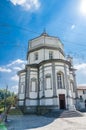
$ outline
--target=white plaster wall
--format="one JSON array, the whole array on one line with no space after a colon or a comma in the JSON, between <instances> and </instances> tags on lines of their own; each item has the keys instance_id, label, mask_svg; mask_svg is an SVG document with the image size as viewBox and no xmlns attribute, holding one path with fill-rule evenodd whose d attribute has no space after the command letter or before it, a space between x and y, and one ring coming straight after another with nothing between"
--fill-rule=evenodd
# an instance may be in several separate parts
<instances>
[{"instance_id":1,"label":"white plaster wall","mask_svg":"<svg viewBox=\"0 0 86 130\"><path fill-rule=\"evenodd\" d=\"M19 101L19 106L23 106L24 101Z\"/></svg>"},{"instance_id":2,"label":"white plaster wall","mask_svg":"<svg viewBox=\"0 0 86 130\"><path fill-rule=\"evenodd\" d=\"M61 94L65 94L66 97L66 90L64 89L58 89L57 92L58 97L60 93Z\"/></svg>"},{"instance_id":3,"label":"white plaster wall","mask_svg":"<svg viewBox=\"0 0 86 130\"><path fill-rule=\"evenodd\" d=\"M29 42L29 49L33 48L37 46L45 44L46 45L54 46L59 47L63 49L63 45L58 38L54 37L46 37L48 36L44 37L46 36L42 36L40 37L39 37L35 39L33 39L33 40Z\"/></svg>"},{"instance_id":4,"label":"white plaster wall","mask_svg":"<svg viewBox=\"0 0 86 130\"><path fill-rule=\"evenodd\" d=\"M30 105L30 100L28 99L26 99L25 105L28 106Z\"/></svg>"},{"instance_id":5,"label":"white plaster wall","mask_svg":"<svg viewBox=\"0 0 86 130\"><path fill-rule=\"evenodd\" d=\"M72 98L68 98L68 109L70 110L74 110L75 109L74 102Z\"/></svg>"},{"instance_id":6,"label":"white plaster wall","mask_svg":"<svg viewBox=\"0 0 86 130\"><path fill-rule=\"evenodd\" d=\"M77 90L79 99L81 94L82 97L83 95L83 91L81 90Z\"/></svg>"},{"instance_id":7,"label":"white plaster wall","mask_svg":"<svg viewBox=\"0 0 86 130\"><path fill-rule=\"evenodd\" d=\"M44 60L44 49L39 49L41 50L35 51L30 53L29 56L28 60L30 61L28 61L29 63L30 64L39 63ZM34 56L37 51L38 55L38 60L35 60L35 56Z\"/></svg>"},{"instance_id":8,"label":"white plaster wall","mask_svg":"<svg viewBox=\"0 0 86 130\"><path fill-rule=\"evenodd\" d=\"M34 98L33 99L37 98L37 92L30 92L30 98Z\"/></svg>"},{"instance_id":9,"label":"white plaster wall","mask_svg":"<svg viewBox=\"0 0 86 130\"><path fill-rule=\"evenodd\" d=\"M30 40L29 49L31 49L39 45L45 44L44 43L44 38L42 37L38 37L40 38L33 39L31 42Z\"/></svg>"},{"instance_id":10,"label":"white plaster wall","mask_svg":"<svg viewBox=\"0 0 86 130\"><path fill-rule=\"evenodd\" d=\"M45 105L53 105L53 99L45 99Z\"/></svg>"},{"instance_id":11,"label":"white plaster wall","mask_svg":"<svg viewBox=\"0 0 86 130\"><path fill-rule=\"evenodd\" d=\"M20 73L20 76L27 74L25 73L27 72L24 72Z\"/></svg>"},{"instance_id":12,"label":"white plaster wall","mask_svg":"<svg viewBox=\"0 0 86 130\"><path fill-rule=\"evenodd\" d=\"M43 95L43 91L40 91L39 94L40 99Z\"/></svg>"},{"instance_id":13,"label":"white plaster wall","mask_svg":"<svg viewBox=\"0 0 86 130\"><path fill-rule=\"evenodd\" d=\"M24 99L24 94L19 94L19 99Z\"/></svg>"},{"instance_id":14,"label":"white plaster wall","mask_svg":"<svg viewBox=\"0 0 86 130\"><path fill-rule=\"evenodd\" d=\"M49 52L52 51L53 53L53 59L64 59L64 57L61 53L61 52L58 51L60 50L47 49L45 49L45 60L48 60L49 58Z\"/></svg>"},{"instance_id":15,"label":"white plaster wall","mask_svg":"<svg viewBox=\"0 0 86 130\"><path fill-rule=\"evenodd\" d=\"M69 91L69 96L75 98L76 97L75 93L70 90Z\"/></svg>"},{"instance_id":16,"label":"white plaster wall","mask_svg":"<svg viewBox=\"0 0 86 130\"><path fill-rule=\"evenodd\" d=\"M32 106L36 106L38 102L36 101L38 100L30 100L30 105Z\"/></svg>"},{"instance_id":17,"label":"white plaster wall","mask_svg":"<svg viewBox=\"0 0 86 130\"><path fill-rule=\"evenodd\" d=\"M73 97L73 93L70 89L69 91L69 96L72 97Z\"/></svg>"},{"instance_id":18,"label":"white plaster wall","mask_svg":"<svg viewBox=\"0 0 86 130\"><path fill-rule=\"evenodd\" d=\"M76 98L76 95L73 91L73 98Z\"/></svg>"},{"instance_id":19,"label":"white plaster wall","mask_svg":"<svg viewBox=\"0 0 86 130\"><path fill-rule=\"evenodd\" d=\"M53 95L53 90L45 90L45 97L52 97Z\"/></svg>"},{"instance_id":20,"label":"white plaster wall","mask_svg":"<svg viewBox=\"0 0 86 130\"><path fill-rule=\"evenodd\" d=\"M29 64L38 63L39 63L45 59L46 60L50 59L49 58L49 52L52 51L53 53L53 59L64 59L64 57L61 52L57 51L59 50L49 49L40 49L40 50L32 52L29 54L28 61ZM34 59L34 55L37 51L38 53L38 60L36 60Z\"/></svg>"},{"instance_id":21,"label":"white plaster wall","mask_svg":"<svg viewBox=\"0 0 86 130\"><path fill-rule=\"evenodd\" d=\"M69 66L67 65L65 65L66 69L67 73L66 71L67 75L70 75Z\"/></svg>"},{"instance_id":22,"label":"white plaster wall","mask_svg":"<svg viewBox=\"0 0 86 130\"><path fill-rule=\"evenodd\" d=\"M33 71L37 72L39 70L36 68L30 68L31 71Z\"/></svg>"},{"instance_id":23,"label":"white plaster wall","mask_svg":"<svg viewBox=\"0 0 86 130\"><path fill-rule=\"evenodd\" d=\"M73 74L70 73L70 80L73 80Z\"/></svg>"},{"instance_id":24,"label":"white plaster wall","mask_svg":"<svg viewBox=\"0 0 86 130\"><path fill-rule=\"evenodd\" d=\"M45 75L50 74L51 74L52 77L52 67L50 66L51 67L44 68L44 73Z\"/></svg>"},{"instance_id":25,"label":"white plaster wall","mask_svg":"<svg viewBox=\"0 0 86 130\"><path fill-rule=\"evenodd\" d=\"M78 93L78 98L80 98L80 94L82 96L83 100L86 100L86 94L83 94L83 90L79 90L77 91Z\"/></svg>"},{"instance_id":26,"label":"white plaster wall","mask_svg":"<svg viewBox=\"0 0 86 130\"><path fill-rule=\"evenodd\" d=\"M56 66L55 69L56 69L56 73L61 71L62 72L64 73L64 67L62 66Z\"/></svg>"},{"instance_id":27,"label":"white plaster wall","mask_svg":"<svg viewBox=\"0 0 86 130\"><path fill-rule=\"evenodd\" d=\"M64 63L60 62L55 62L55 65L58 66L64 66Z\"/></svg>"},{"instance_id":28,"label":"white plaster wall","mask_svg":"<svg viewBox=\"0 0 86 130\"><path fill-rule=\"evenodd\" d=\"M25 105L28 106L36 106L37 104L37 100L32 100L26 99Z\"/></svg>"},{"instance_id":29,"label":"white plaster wall","mask_svg":"<svg viewBox=\"0 0 86 130\"><path fill-rule=\"evenodd\" d=\"M45 99L40 99L40 105L45 105Z\"/></svg>"},{"instance_id":30,"label":"white plaster wall","mask_svg":"<svg viewBox=\"0 0 86 130\"><path fill-rule=\"evenodd\" d=\"M46 67L52 66L52 63L48 63L43 66Z\"/></svg>"},{"instance_id":31,"label":"white plaster wall","mask_svg":"<svg viewBox=\"0 0 86 130\"><path fill-rule=\"evenodd\" d=\"M45 44L50 45L51 45L59 47L63 49L63 44L59 41L60 40L54 37L46 37L45 40Z\"/></svg>"},{"instance_id":32,"label":"white plaster wall","mask_svg":"<svg viewBox=\"0 0 86 130\"><path fill-rule=\"evenodd\" d=\"M32 72L34 71L30 72L30 79L33 78L37 78L35 79L39 78L36 76L38 76L37 72Z\"/></svg>"},{"instance_id":33,"label":"white plaster wall","mask_svg":"<svg viewBox=\"0 0 86 130\"><path fill-rule=\"evenodd\" d=\"M59 98L53 98L53 104L59 106Z\"/></svg>"}]
</instances>

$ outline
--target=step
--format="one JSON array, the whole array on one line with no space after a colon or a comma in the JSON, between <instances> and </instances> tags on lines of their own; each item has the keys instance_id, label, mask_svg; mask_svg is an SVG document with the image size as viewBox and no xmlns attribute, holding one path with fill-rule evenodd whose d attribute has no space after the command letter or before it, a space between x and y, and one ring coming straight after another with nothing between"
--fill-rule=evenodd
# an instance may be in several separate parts
<instances>
[{"instance_id":1,"label":"step","mask_svg":"<svg viewBox=\"0 0 86 130\"><path fill-rule=\"evenodd\" d=\"M57 117L64 118L77 117L82 117L83 115L81 112L77 111L66 111L68 110L60 111L61 110L54 112L50 112L44 115L44 116L48 117L52 117L59 118Z\"/></svg>"}]
</instances>

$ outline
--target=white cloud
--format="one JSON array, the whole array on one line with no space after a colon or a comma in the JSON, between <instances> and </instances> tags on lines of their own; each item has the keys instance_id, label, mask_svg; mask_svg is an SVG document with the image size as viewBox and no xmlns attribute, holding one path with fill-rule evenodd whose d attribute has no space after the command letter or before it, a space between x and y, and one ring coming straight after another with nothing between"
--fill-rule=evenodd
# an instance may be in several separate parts
<instances>
[{"instance_id":1,"label":"white cloud","mask_svg":"<svg viewBox=\"0 0 86 130\"><path fill-rule=\"evenodd\" d=\"M80 74L86 74L86 63L80 63L82 64L75 65L75 67Z\"/></svg>"},{"instance_id":2,"label":"white cloud","mask_svg":"<svg viewBox=\"0 0 86 130\"><path fill-rule=\"evenodd\" d=\"M18 79L20 78L16 75L15 74L12 78L11 76L11 80L16 81L20 80Z\"/></svg>"},{"instance_id":3,"label":"white cloud","mask_svg":"<svg viewBox=\"0 0 86 130\"><path fill-rule=\"evenodd\" d=\"M14 5L18 5L16 4L20 5L24 4L26 0L10 0Z\"/></svg>"},{"instance_id":4,"label":"white cloud","mask_svg":"<svg viewBox=\"0 0 86 130\"><path fill-rule=\"evenodd\" d=\"M26 61L19 59L16 60L6 66L9 67L13 65L18 64L26 63Z\"/></svg>"},{"instance_id":5,"label":"white cloud","mask_svg":"<svg viewBox=\"0 0 86 130\"><path fill-rule=\"evenodd\" d=\"M86 84L86 63L80 63L82 64L78 64L74 66L77 70L76 73L77 83L80 84Z\"/></svg>"},{"instance_id":6,"label":"white cloud","mask_svg":"<svg viewBox=\"0 0 86 130\"><path fill-rule=\"evenodd\" d=\"M75 25L74 24L71 26L71 30L75 29Z\"/></svg>"},{"instance_id":7,"label":"white cloud","mask_svg":"<svg viewBox=\"0 0 86 130\"><path fill-rule=\"evenodd\" d=\"M0 68L0 72L5 72L9 73L13 70L7 68L1 67Z\"/></svg>"},{"instance_id":8,"label":"white cloud","mask_svg":"<svg viewBox=\"0 0 86 130\"><path fill-rule=\"evenodd\" d=\"M3 72L8 73L18 73L16 72L25 68L26 61L19 59L16 60L11 62L11 63L4 66L1 66L0 68L0 72L2 72L5 73ZM15 70L15 71L14 72L14 70Z\"/></svg>"},{"instance_id":9,"label":"white cloud","mask_svg":"<svg viewBox=\"0 0 86 130\"><path fill-rule=\"evenodd\" d=\"M12 2L15 6L18 5L22 7L26 10L35 10L39 8L40 7L40 3L39 0L10 0L10 2Z\"/></svg>"},{"instance_id":10,"label":"white cloud","mask_svg":"<svg viewBox=\"0 0 86 130\"><path fill-rule=\"evenodd\" d=\"M14 67L13 69L18 71L19 70L23 69L19 67Z\"/></svg>"}]
</instances>

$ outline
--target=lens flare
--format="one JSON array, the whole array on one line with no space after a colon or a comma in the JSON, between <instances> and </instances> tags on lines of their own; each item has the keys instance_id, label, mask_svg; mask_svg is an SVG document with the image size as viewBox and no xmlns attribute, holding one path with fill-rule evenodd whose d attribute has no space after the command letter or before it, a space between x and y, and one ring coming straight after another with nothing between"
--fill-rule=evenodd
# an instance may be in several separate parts
<instances>
[{"instance_id":1,"label":"lens flare","mask_svg":"<svg viewBox=\"0 0 86 130\"><path fill-rule=\"evenodd\" d=\"M86 15L86 0L81 0L80 5L80 11L82 15Z\"/></svg>"}]
</instances>

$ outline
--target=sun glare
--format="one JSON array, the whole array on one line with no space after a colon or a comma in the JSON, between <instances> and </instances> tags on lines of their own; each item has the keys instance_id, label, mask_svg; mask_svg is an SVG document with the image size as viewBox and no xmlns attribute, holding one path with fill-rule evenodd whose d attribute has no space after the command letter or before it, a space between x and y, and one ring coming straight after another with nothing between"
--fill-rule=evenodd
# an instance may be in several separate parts
<instances>
[{"instance_id":1,"label":"sun glare","mask_svg":"<svg viewBox=\"0 0 86 130\"><path fill-rule=\"evenodd\" d=\"M80 5L80 11L82 15L86 15L86 0L81 0Z\"/></svg>"}]
</instances>

